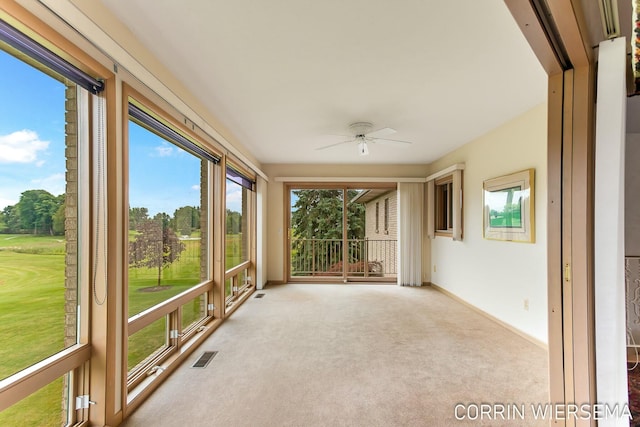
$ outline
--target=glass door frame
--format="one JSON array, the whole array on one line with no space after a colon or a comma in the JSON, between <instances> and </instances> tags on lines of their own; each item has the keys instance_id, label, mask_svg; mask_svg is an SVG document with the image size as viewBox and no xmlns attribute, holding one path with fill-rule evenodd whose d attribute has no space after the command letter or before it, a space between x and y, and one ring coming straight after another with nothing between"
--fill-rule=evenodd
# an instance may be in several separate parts
<instances>
[{"instance_id":1,"label":"glass door frame","mask_svg":"<svg viewBox=\"0 0 640 427\"><path fill-rule=\"evenodd\" d=\"M348 216L348 203L347 190L355 190L368 189L397 191L397 182L352 182L347 183L341 182L286 182L284 196L285 222L284 227L285 263L285 283L295 282L300 283L338 283L365 282L396 283L396 277L376 277L368 276L366 268L363 276L349 275L349 268L344 268L349 264L344 261L349 259ZM342 276L292 276L291 255L292 251L291 218L291 191L299 189L336 190L343 190L342 225Z\"/></svg>"}]
</instances>

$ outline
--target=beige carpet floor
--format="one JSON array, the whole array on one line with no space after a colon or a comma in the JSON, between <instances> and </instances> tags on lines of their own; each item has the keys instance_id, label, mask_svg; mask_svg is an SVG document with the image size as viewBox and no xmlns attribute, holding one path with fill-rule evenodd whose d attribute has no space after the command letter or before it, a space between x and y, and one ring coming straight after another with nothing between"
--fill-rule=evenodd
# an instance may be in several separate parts
<instances>
[{"instance_id":1,"label":"beige carpet floor","mask_svg":"<svg viewBox=\"0 0 640 427\"><path fill-rule=\"evenodd\" d=\"M547 357L546 351L436 290L429 287L413 288L384 285L289 285L273 286L257 292L241 307L145 402L124 422L125 427L150 426L368 426L548 425L548 421L536 420L529 409L530 405L548 402ZM475 417L473 405L492 405L491 415L473 420L457 420L455 413L456 404L464 404L457 414ZM204 350L219 352L205 369L191 368L193 363ZM517 413L509 420L509 404L526 405L524 421ZM493 409L505 405L504 421ZM256 293L265 293L263 298L255 298Z\"/></svg>"}]
</instances>

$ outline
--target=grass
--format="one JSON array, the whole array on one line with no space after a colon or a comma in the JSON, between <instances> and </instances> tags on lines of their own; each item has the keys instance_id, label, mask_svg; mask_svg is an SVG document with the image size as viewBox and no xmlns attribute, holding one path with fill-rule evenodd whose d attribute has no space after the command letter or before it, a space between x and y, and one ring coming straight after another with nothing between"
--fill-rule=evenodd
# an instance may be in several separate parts
<instances>
[{"instance_id":1,"label":"grass","mask_svg":"<svg viewBox=\"0 0 640 427\"><path fill-rule=\"evenodd\" d=\"M146 291L158 285L158 270L154 268L129 268L129 316L132 316L190 288L200 282L200 240L184 240L185 250L180 254L180 259L162 270L160 286L170 286L166 289L150 292Z\"/></svg>"},{"instance_id":2,"label":"grass","mask_svg":"<svg viewBox=\"0 0 640 427\"><path fill-rule=\"evenodd\" d=\"M233 267L242 263L242 246L244 242L242 239L242 234L229 235L229 233L226 237L226 254L225 267L227 270Z\"/></svg>"},{"instance_id":3,"label":"grass","mask_svg":"<svg viewBox=\"0 0 640 427\"><path fill-rule=\"evenodd\" d=\"M62 376L26 398L0 413L0 425L5 426L57 426L66 425L63 422L62 399L63 381Z\"/></svg>"},{"instance_id":4,"label":"grass","mask_svg":"<svg viewBox=\"0 0 640 427\"><path fill-rule=\"evenodd\" d=\"M502 215L498 215L490 218L490 226L498 228L518 228L522 227L522 222L520 212L515 212L512 214L506 213L502 213Z\"/></svg>"},{"instance_id":5,"label":"grass","mask_svg":"<svg viewBox=\"0 0 640 427\"><path fill-rule=\"evenodd\" d=\"M65 258L65 243L61 236L0 235L0 343L0 378L5 378L63 349L64 345L64 311L65 297L64 280ZM200 240L184 240L186 247L179 260L162 270L161 284L169 288L147 293L145 288L154 288L157 284L157 270L145 268L129 268L129 316L136 314L188 289L200 282ZM61 406L63 382L60 378L27 398L0 413L0 425L60 425L62 418ZM132 368L165 344L166 320L160 319L129 338L128 367ZM225 264L228 269L242 262L242 235L227 235ZM185 328L201 317L200 296L183 306L181 325Z\"/></svg>"},{"instance_id":6,"label":"grass","mask_svg":"<svg viewBox=\"0 0 640 427\"><path fill-rule=\"evenodd\" d=\"M158 270L154 268L129 268L129 317L135 315L192 287L200 282L200 240L184 240L185 249L181 254L179 260L164 268L161 272L160 288L158 288ZM153 323L130 337L128 343L128 369L130 370L165 345L166 327L166 322L164 318Z\"/></svg>"},{"instance_id":7,"label":"grass","mask_svg":"<svg viewBox=\"0 0 640 427\"><path fill-rule=\"evenodd\" d=\"M242 239L242 234L231 235L227 234L225 243L226 245L225 252L226 256L225 265L225 269L228 270L242 263L243 262L242 251L242 246L244 242ZM225 298L230 296L232 293L231 284L231 280L227 279L225 282Z\"/></svg>"},{"instance_id":8,"label":"grass","mask_svg":"<svg viewBox=\"0 0 640 427\"><path fill-rule=\"evenodd\" d=\"M0 348L0 378L4 378L64 349L64 242L56 238L19 235L0 235L0 340L3 344ZM61 425L62 380L59 379L15 405L0 413L0 425Z\"/></svg>"}]
</instances>

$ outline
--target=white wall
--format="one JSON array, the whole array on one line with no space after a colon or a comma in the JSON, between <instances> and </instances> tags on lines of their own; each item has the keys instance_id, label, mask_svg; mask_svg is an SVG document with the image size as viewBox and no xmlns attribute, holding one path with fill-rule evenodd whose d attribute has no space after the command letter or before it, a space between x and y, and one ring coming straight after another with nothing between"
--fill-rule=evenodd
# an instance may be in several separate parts
<instances>
[{"instance_id":1,"label":"white wall","mask_svg":"<svg viewBox=\"0 0 640 427\"><path fill-rule=\"evenodd\" d=\"M508 324L540 342L547 343L547 189L547 104L542 104L474 141L447 155L430 165L430 174L456 163L464 162L466 166L463 175L463 240L458 242L446 237L437 237L431 241L431 265L427 267L431 273L431 282L443 288L494 317ZM535 224L536 238L534 244L487 240L483 238L483 225L482 188L484 180L523 170L535 167ZM525 309L525 299L529 308Z\"/></svg>"}]
</instances>

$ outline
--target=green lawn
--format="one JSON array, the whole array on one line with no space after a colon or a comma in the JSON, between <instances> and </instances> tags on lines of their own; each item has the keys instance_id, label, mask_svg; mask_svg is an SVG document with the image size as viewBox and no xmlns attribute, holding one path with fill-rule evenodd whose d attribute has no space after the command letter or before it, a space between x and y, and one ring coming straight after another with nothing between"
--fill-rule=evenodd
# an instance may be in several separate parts
<instances>
[{"instance_id":1,"label":"green lawn","mask_svg":"<svg viewBox=\"0 0 640 427\"><path fill-rule=\"evenodd\" d=\"M242 234L232 234L234 235L227 234L225 243L226 245L225 254L226 252L225 269L228 270L242 263L242 244L243 246ZM228 297L232 294L231 289L231 280L227 279L225 282L225 297Z\"/></svg>"},{"instance_id":2,"label":"green lawn","mask_svg":"<svg viewBox=\"0 0 640 427\"><path fill-rule=\"evenodd\" d=\"M64 281L65 243L61 236L0 235L0 343L0 378L4 378L64 349ZM163 270L161 284L169 288L150 292L146 290L157 286L157 270L145 268L129 269L129 316L134 315L188 289L200 282L200 240L185 240L186 247L179 260ZM0 425L33 425L44 426L61 424L62 378L10 408L0 413ZM130 337L129 343L128 366L132 368L164 344L165 322L161 319ZM226 268L232 267L242 262L241 235L228 235L226 241ZM183 317L181 323L184 328L200 317L200 300L197 298L183 306ZM226 288L227 296L230 292L228 284Z\"/></svg>"},{"instance_id":3,"label":"green lawn","mask_svg":"<svg viewBox=\"0 0 640 427\"><path fill-rule=\"evenodd\" d=\"M154 268L129 268L129 316L132 316L190 288L200 282L200 240L184 240L185 249L180 255L180 259L162 270L160 286L171 286L167 289L147 292L145 291L158 287L158 270Z\"/></svg>"},{"instance_id":4,"label":"green lawn","mask_svg":"<svg viewBox=\"0 0 640 427\"><path fill-rule=\"evenodd\" d=\"M39 254L39 253L56 254L62 255L65 251L63 236L38 236L18 234L0 234L0 250L10 250L15 252Z\"/></svg>"},{"instance_id":5,"label":"green lawn","mask_svg":"<svg viewBox=\"0 0 640 427\"><path fill-rule=\"evenodd\" d=\"M242 263L242 244L243 246L242 234L235 234L233 235L226 235L226 260L225 265L226 271L233 267Z\"/></svg>"},{"instance_id":6,"label":"green lawn","mask_svg":"<svg viewBox=\"0 0 640 427\"><path fill-rule=\"evenodd\" d=\"M503 212L495 216L490 218L490 226L497 228L518 228L522 227L521 213L518 211L511 213L505 213Z\"/></svg>"},{"instance_id":7,"label":"green lawn","mask_svg":"<svg viewBox=\"0 0 640 427\"><path fill-rule=\"evenodd\" d=\"M129 316L135 315L192 287L200 282L200 240L184 240L185 249L180 255L180 259L162 270L161 274L160 288L158 288L158 270L154 268L129 268ZM128 348L128 369L130 370L157 350L165 345L166 323L164 319L160 319L137 333L129 337ZM194 318L192 311L188 317ZM186 319L182 319L183 326Z\"/></svg>"},{"instance_id":8,"label":"green lawn","mask_svg":"<svg viewBox=\"0 0 640 427\"><path fill-rule=\"evenodd\" d=\"M0 378L4 378L63 349L64 343L64 242L58 238L17 235L0 235L0 343ZM61 425L62 380L60 379L19 403L0 413L0 425Z\"/></svg>"}]
</instances>

